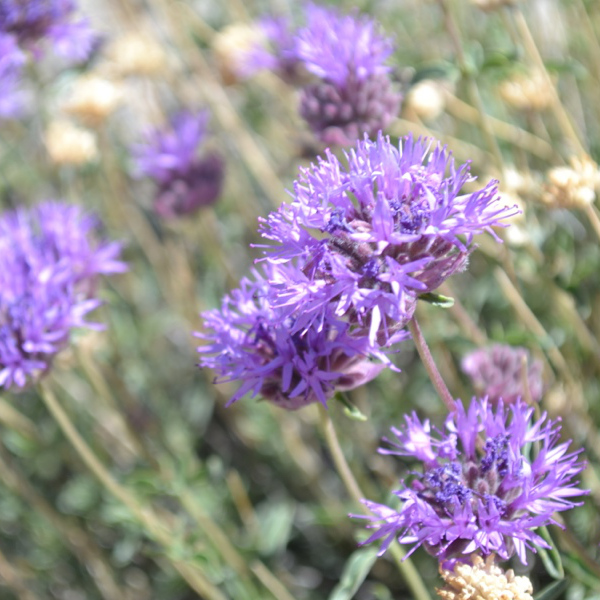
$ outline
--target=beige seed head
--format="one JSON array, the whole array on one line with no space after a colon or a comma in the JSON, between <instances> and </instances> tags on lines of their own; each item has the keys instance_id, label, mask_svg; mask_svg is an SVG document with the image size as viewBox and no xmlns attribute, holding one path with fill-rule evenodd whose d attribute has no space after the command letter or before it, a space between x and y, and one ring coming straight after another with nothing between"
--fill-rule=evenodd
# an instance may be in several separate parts
<instances>
[{"instance_id":1,"label":"beige seed head","mask_svg":"<svg viewBox=\"0 0 600 600\"><path fill-rule=\"evenodd\" d=\"M502 82L499 87L499 93L503 100L513 108L518 110L538 112L548 107L552 100L552 92L549 84L545 76L537 71L534 71L527 74L519 73Z\"/></svg>"},{"instance_id":2,"label":"beige seed head","mask_svg":"<svg viewBox=\"0 0 600 600\"><path fill-rule=\"evenodd\" d=\"M524 576L515 576L512 570L505 571L495 564L493 555L488 556L485 562L481 557L473 555L471 559L471 564L461 563L456 564L453 571L445 570L440 567L440 573L446 585L442 588L436 590L437 594L444 600L533 600L532 595L533 589L530 580Z\"/></svg>"},{"instance_id":3,"label":"beige seed head","mask_svg":"<svg viewBox=\"0 0 600 600\"><path fill-rule=\"evenodd\" d=\"M66 120L58 119L50 123L45 132L45 142L48 153L51 159L55 164L62 165L81 165L95 160L98 156L98 149L95 134L88 130L81 128Z\"/></svg>"},{"instance_id":4,"label":"beige seed head","mask_svg":"<svg viewBox=\"0 0 600 600\"><path fill-rule=\"evenodd\" d=\"M156 39L145 33L131 32L114 40L107 49L106 55L115 74L122 76L138 75L145 76L154 76L164 72L167 62L167 58L163 47Z\"/></svg>"},{"instance_id":5,"label":"beige seed head","mask_svg":"<svg viewBox=\"0 0 600 600\"><path fill-rule=\"evenodd\" d=\"M583 208L593 202L596 196L596 192L600 187L600 172L596 163L588 155L571 158L569 167L561 166L549 170L547 174L548 182L544 187L540 200L549 207L558 208Z\"/></svg>"},{"instance_id":6,"label":"beige seed head","mask_svg":"<svg viewBox=\"0 0 600 600\"><path fill-rule=\"evenodd\" d=\"M410 89L405 100L406 105L416 113L418 117L426 121L434 120L444 112L446 103L443 88L438 82L431 80L421 80Z\"/></svg>"},{"instance_id":7,"label":"beige seed head","mask_svg":"<svg viewBox=\"0 0 600 600\"><path fill-rule=\"evenodd\" d=\"M258 27L242 23L234 23L229 25L220 31L213 37L212 48L216 63L220 71L223 81L227 86L237 82L243 73L245 57L252 48L261 45L264 40L264 36Z\"/></svg>"},{"instance_id":8,"label":"beige seed head","mask_svg":"<svg viewBox=\"0 0 600 600\"><path fill-rule=\"evenodd\" d=\"M65 112L80 119L85 123L93 127L100 125L118 106L124 97L121 87L116 83L96 75L92 74L79 78L75 83L70 94L62 107Z\"/></svg>"}]
</instances>

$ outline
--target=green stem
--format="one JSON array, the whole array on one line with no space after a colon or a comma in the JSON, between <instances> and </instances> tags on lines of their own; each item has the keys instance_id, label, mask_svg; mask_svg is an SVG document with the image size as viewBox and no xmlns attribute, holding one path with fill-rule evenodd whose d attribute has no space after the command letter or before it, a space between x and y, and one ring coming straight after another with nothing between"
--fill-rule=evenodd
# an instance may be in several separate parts
<instances>
[{"instance_id":1,"label":"green stem","mask_svg":"<svg viewBox=\"0 0 600 600\"><path fill-rule=\"evenodd\" d=\"M323 433L336 469L347 491L360 510L366 515L370 514L362 502L365 497L345 458L332 420L327 410L323 407L319 407L320 420ZM411 590L415 600L431 600L430 595L418 571L410 559L405 558L405 554L397 542L393 542L389 549L404 579Z\"/></svg>"},{"instance_id":2,"label":"green stem","mask_svg":"<svg viewBox=\"0 0 600 600\"><path fill-rule=\"evenodd\" d=\"M453 412L456 408L456 404L443 379L437 367L424 337L415 316L408 322L408 327L410 331L417 350L430 378L440 397L450 412Z\"/></svg>"}]
</instances>

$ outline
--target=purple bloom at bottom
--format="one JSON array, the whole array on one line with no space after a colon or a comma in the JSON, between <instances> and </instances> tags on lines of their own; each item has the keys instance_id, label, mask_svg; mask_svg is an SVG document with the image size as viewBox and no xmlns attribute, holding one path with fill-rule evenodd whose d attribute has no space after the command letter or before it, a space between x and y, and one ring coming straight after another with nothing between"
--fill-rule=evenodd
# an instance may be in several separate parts
<instances>
[{"instance_id":1,"label":"purple bloom at bottom","mask_svg":"<svg viewBox=\"0 0 600 600\"><path fill-rule=\"evenodd\" d=\"M468 375L477 393L483 396L487 396L490 402L496 402L501 399L507 404L514 402L520 397L524 397L523 365L526 364L527 387L532 399L537 402L541 399L544 388L542 377L543 366L539 360L532 360L528 351L524 348L499 344L495 344L487 348L481 348L465 356L460 364L464 373Z\"/></svg>"},{"instance_id":2,"label":"purple bloom at bottom","mask_svg":"<svg viewBox=\"0 0 600 600\"><path fill-rule=\"evenodd\" d=\"M241 386L229 402L234 402L249 392L254 396L259 395L285 409L294 410L316 402L326 405L335 392L352 389L372 379L386 366L391 366L385 356L370 346L367 339L349 337L346 326L334 320L330 321L326 319L302 333L293 331L295 316L270 305L270 285L262 275L255 271L253 280L243 278L240 287L224 297L221 308L203 312L204 332L195 335L209 343L197 349L201 355L200 366L216 369L218 383L240 380ZM379 363L372 362L372 358L379 359Z\"/></svg>"},{"instance_id":3,"label":"purple bloom at bottom","mask_svg":"<svg viewBox=\"0 0 600 600\"><path fill-rule=\"evenodd\" d=\"M154 200L154 209L157 214L166 218L189 215L202 207L214 203L221 194L224 177L224 161L214 153L198 158L197 153L207 134L208 113L203 111L195 114L185 112L174 116L167 128L153 131L148 137L147 144L137 146L134 150L138 172L152 178L157 183L157 190Z\"/></svg>"},{"instance_id":4,"label":"purple bloom at bottom","mask_svg":"<svg viewBox=\"0 0 600 600\"><path fill-rule=\"evenodd\" d=\"M0 388L22 387L31 379L50 368L54 355L67 345L71 329L77 327L97 328L101 326L83 320L86 315L102 303L95 296L98 275L125 271L127 266L119 260L120 244L98 241L98 222L93 217L84 214L79 207L57 202L47 202L31 209L19 209L0 216Z\"/></svg>"},{"instance_id":5,"label":"purple bloom at bottom","mask_svg":"<svg viewBox=\"0 0 600 600\"><path fill-rule=\"evenodd\" d=\"M391 428L395 438L388 441L393 449L381 449L381 453L412 457L423 463L422 473L414 473L410 483L401 482L403 486L394 493L402 503L398 510L366 500L362 501L375 516L359 517L371 521L367 527L376 531L365 543L383 538L382 554L396 537L399 542L414 545L409 554L422 544L429 553L443 560L476 552L484 556L494 553L504 560L515 554L526 565L526 551L550 547L534 530L538 527L556 523L551 514L580 505L571 498L589 493L576 487L575 477L586 466L577 460L580 451L568 452L569 442L560 442L560 424L547 419L546 413L537 421L532 421L534 409L519 401L507 407L501 402L494 408L485 400L474 399L467 410L458 401L456 411L447 417L443 431L433 430L428 420L421 422L415 414L405 417L406 424L402 429Z\"/></svg>"}]
</instances>

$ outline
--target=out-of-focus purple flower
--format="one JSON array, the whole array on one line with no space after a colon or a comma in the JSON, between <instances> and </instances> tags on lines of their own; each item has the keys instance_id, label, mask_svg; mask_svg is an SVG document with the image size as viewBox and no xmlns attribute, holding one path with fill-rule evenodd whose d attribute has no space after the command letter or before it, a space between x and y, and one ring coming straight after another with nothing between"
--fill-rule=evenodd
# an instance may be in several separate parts
<instances>
[{"instance_id":1,"label":"out-of-focus purple flower","mask_svg":"<svg viewBox=\"0 0 600 600\"><path fill-rule=\"evenodd\" d=\"M168 128L155 130L148 137L147 144L137 146L134 151L138 173L154 179L158 188L154 203L155 210L159 215L167 218L191 214L201 207L212 204L220 196L224 177L224 164L221 158L214 154L207 154L203 158L198 157L198 150L204 141L207 132L208 114L205 110L198 113L180 113L173 118Z\"/></svg>"},{"instance_id":2,"label":"out-of-focus purple flower","mask_svg":"<svg viewBox=\"0 0 600 600\"><path fill-rule=\"evenodd\" d=\"M572 498L588 493L577 488L575 478L584 469L584 463L578 461L579 451L568 452L569 442L559 443L560 425L547 419L546 413L538 421L532 421L533 409L518 401L506 408L500 401L494 410L487 401L474 399L467 411L459 401L456 410L447 417L444 431L432 430L428 421L421 422L415 414L405 417L406 425L401 429L391 429L396 439L388 440L393 449L382 449L381 453L412 457L423 463L423 473L413 473L412 481L393 493L401 500L400 508L396 509L366 500L362 501L375 516L361 517L371 521L367 527L376 531L365 543L383 538L381 554L397 536L400 543L414 544L412 551L422 545L430 553L442 560L475 552L484 556L494 553L504 560L516 553L521 561L526 565L526 551L536 547L550 548L545 540L535 532L535 528L556 523L552 518L553 512L566 510L578 505Z\"/></svg>"},{"instance_id":3,"label":"out-of-focus purple flower","mask_svg":"<svg viewBox=\"0 0 600 600\"><path fill-rule=\"evenodd\" d=\"M21 47L39 53L41 43L48 40L55 52L59 55L69 59L78 61L87 59L97 38L85 20L77 20L75 3L71 0L3 0L0 4L0 31L14 36Z\"/></svg>"},{"instance_id":4,"label":"out-of-focus purple flower","mask_svg":"<svg viewBox=\"0 0 600 600\"><path fill-rule=\"evenodd\" d=\"M200 366L214 369L218 373L217 382L240 381L241 386L229 402L234 402L249 392L254 396L259 395L285 409L294 410L316 402L326 405L335 392L352 389L373 379L390 361L376 349L370 346L366 338L357 339L348 335L347 326L335 320L329 321L327 313L318 324L302 332L294 331L295 316L271 307L270 300L271 286L260 273L254 271L254 281L244 277L239 288L224 297L221 308L203 313L204 331L195 335L209 343L198 348L201 355ZM274 277L274 269L270 268L270 278ZM379 363L372 362L371 358L379 359Z\"/></svg>"},{"instance_id":5,"label":"out-of-focus purple flower","mask_svg":"<svg viewBox=\"0 0 600 600\"><path fill-rule=\"evenodd\" d=\"M406 138L396 147L381 133L376 142L365 139L357 143L356 149L346 153L347 167L328 151L325 158L302 170L295 184L292 202L284 204L261 223L262 236L277 243L266 247L267 260L273 263L293 263L297 269L285 281L273 284L278 289L276 304L301 313L295 328L301 329L321 320L325 311L332 310L337 317L359 327L361 334L367 328L371 344L392 342L394 333L406 325L412 316L419 295L434 290L450 275L465 268L474 235L486 231L495 236L491 228L517 211L503 204L497 193L497 182L491 182L481 190L461 195L462 185L473 180L467 164L456 167L450 153L435 140Z\"/></svg>"},{"instance_id":6,"label":"out-of-focus purple flower","mask_svg":"<svg viewBox=\"0 0 600 600\"><path fill-rule=\"evenodd\" d=\"M0 118L11 118L19 116L23 106L23 93L19 86L22 68L25 61L25 57L18 47L13 36L2 34L0 31Z\"/></svg>"},{"instance_id":7,"label":"out-of-focus purple flower","mask_svg":"<svg viewBox=\"0 0 600 600\"><path fill-rule=\"evenodd\" d=\"M98 220L81 212L79 207L57 202L47 202L31 209L20 209L0 216L0 387L24 386L28 380L50 367L54 355L67 344L71 328L77 327L101 327L83 320L86 315L102 303L94 297L98 275L126 271L126 265L119 260L120 244L100 241L98 237Z\"/></svg>"},{"instance_id":8,"label":"out-of-focus purple flower","mask_svg":"<svg viewBox=\"0 0 600 600\"><path fill-rule=\"evenodd\" d=\"M364 16L342 15L332 9L309 5L307 9L307 24L296 33L296 55L308 71L318 77L319 81L305 87L302 91L300 112L312 129L324 143L345 146L350 145L365 134L371 136L386 128L400 110L401 94L394 90L389 75L390 68L383 64L395 49L392 40L378 34L375 22Z\"/></svg>"},{"instance_id":9,"label":"out-of-focus purple flower","mask_svg":"<svg viewBox=\"0 0 600 600\"><path fill-rule=\"evenodd\" d=\"M496 402L501 399L507 404L515 402L519 397L524 398L525 394L523 387L523 364L526 360L527 368L527 386L532 399L537 402L541 399L543 393L542 364L539 360L532 360L528 351L524 348L499 344L495 344L487 348L478 349L464 357L461 364L462 369L469 377L478 394L485 396L492 402Z\"/></svg>"}]
</instances>

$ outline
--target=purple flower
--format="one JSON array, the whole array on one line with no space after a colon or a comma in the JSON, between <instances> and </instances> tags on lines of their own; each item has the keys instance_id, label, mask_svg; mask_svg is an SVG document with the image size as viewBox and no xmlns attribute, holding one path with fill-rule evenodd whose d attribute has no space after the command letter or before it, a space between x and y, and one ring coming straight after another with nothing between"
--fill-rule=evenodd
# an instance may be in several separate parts
<instances>
[{"instance_id":1,"label":"purple flower","mask_svg":"<svg viewBox=\"0 0 600 600\"><path fill-rule=\"evenodd\" d=\"M518 400L508 408L500 401L494 410L486 400L474 399L467 411L459 401L456 410L446 418L444 431L432 430L428 421L421 422L415 414L405 417L405 428L392 430L395 439L387 440L393 449L382 449L381 453L412 457L423 463L423 472L412 474L410 483L401 482L402 488L393 493L402 501L399 509L363 500L374 516L362 517L370 521L368 528L377 530L365 543L383 538L382 554L396 536L400 543L415 544L410 552L421 546L441 560L477 552L485 556L495 553L504 560L515 554L526 565L526 549L535 551L535 546L549 548L548 544L534 531L538 527L557 523L552 519L553 512L566 510L578 505L571 498L589 493L576 487L575 477L585 466L577 460L580 451L568 452L569 442L560 442L560 424L548 420L545 412L538 421L532 421L533 409Z\"/></svg>"},{"instance_id":2,"label":"purple flower","mask_svg":"<svg viewBox=\"0 0 600 600\"><path fill-rule=\"evenodd\" d=\"M290 263L296 267L286 281L273 284L277 290L276 304L301 313L296 328L309 327L313 321L322 319L324 312L332 310L338 318L348 321L361 334L368 329L371 343L392 343L394 334L411 319L419 295L434 290L450 275L465 268L474 235L490 229L503 219L516 213L518 209L505 207L497 193L497 181L478 191L461 195L462 185L475 179L470 176L468 163L457 168L448 150L433 140L406 138L396 147L381 133L376 142L365 139L357 143L356 148L346 154L346 166L329 152L308 168L301 169L299 179L295 182L292 202L284 204L261 223L262 236L277 243L264 252L271 263Z\"/></svg>"},{"instance_id":3,"label":"purple flower","mask_svg":"<svg viewBox=\"0 0 600 600\"><path fill-rule=\"evenodd\" d=\"M374 378L389 361L363 338L356 339L348 335L347 327L335 320L329 321L327 313L318 324L302 332L294 331L295 316L271 306L269 297L271 288L267 280L258 272L254 272L254 281L244 277L239 288L224 297L221 309L203 312L204 332L195 335L209 343L198 348L201 355L200 366L217 370L217 383L240 380L241 386L229 402L234 402L250 391L253 397L259 394L264 398L283 408L294 410L318 401L325 406L336 391L349 390ZM369 358L378 358L382 363L374 363ZM277 276L271 267L270 278Z\"/></svg>"},{"instance_id":4,"label":"purple flower","mask_svg":"<svg viewBox=\"0 0 600 600\"><path fill-rule=\"evenodd\" d=\"M21 47L31 49L38 54L41 41L49 40L57 54L66 58L78 61L86 59L92 50L96 37L85 20L75 20L76 5L72 0L3 0L0 4L0 31L14 36Z\"/></svg>"},{"instance_id":5,"label":"purple flower","mask_svg":"<svg viewBox=\"0 0 600 600\"><path fill-rule=\"evenodd\" d=\"M24 98L23 93L19 88L20 78L23 65L25 61L25 57L18 47L13 36L2 34L0 31L0 118L13 118L19 116L23 106Z\"/></svg>"},{"instance_id":6,"label":"purple flower","mask_svg":"<svg viewBox=\"0 0 600 600\"><path fill-rule=\"evenodd\" d=\"M478 349L464 357L461 364L463 372L468 375L478 394L485 396L493 403L501 399L507 404L513 403L520 397L524 397L523 380L523 365L527 364L527 386L532 399L537 402L541 399L543 393L542 364L539 360L532 360L526 348L495 344L487 348Z\"/></svg>"},{"instance_id":7,"label":"purple flower","mask_svg":"<svg viewBox=\"0 0 600 600\"><path fill-rule=\"evenodd\" d=\"M205 110L196 114L188 113L181 113L175 116L167 129L154 131L150 134L146 145L138 145L134 150L138 172L157 181L157 192L154 202L155 211L161 216L169 218L191 214L201 207L212 204L221 194L224 175L224 164L221 158L214 154L209 154L202 158L197 157L198 150L207 134L208 114Z\"/></svg>"},{"instance_id":8,"label":"purple flower","mask_svg":"<svg viewBox=\"0 0 600 600\"><path fill-rule=\"evenodd\" d=\"M77 327L100 327L84 320L85 315L102 303L94 297L98 275L126 271L126 265L119 260L120 244L99 241L97 236L98 222L92 217L83 213L79 207L57 202L47 202L29 210L20 209L3 215L0 219L0 387L24 386L27 381L50 367L54 355L67 344L71 328Z\"/></svg>"}]
</instances>

